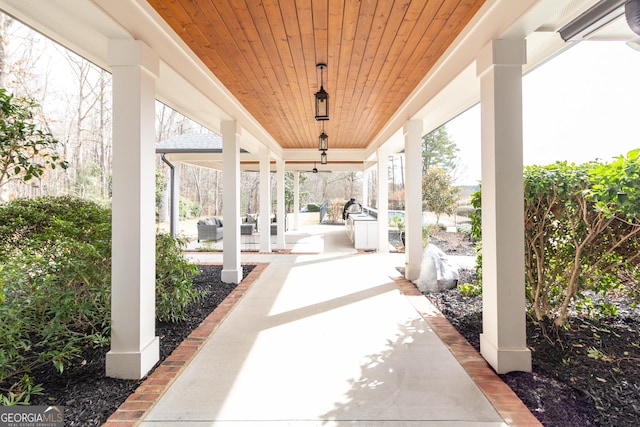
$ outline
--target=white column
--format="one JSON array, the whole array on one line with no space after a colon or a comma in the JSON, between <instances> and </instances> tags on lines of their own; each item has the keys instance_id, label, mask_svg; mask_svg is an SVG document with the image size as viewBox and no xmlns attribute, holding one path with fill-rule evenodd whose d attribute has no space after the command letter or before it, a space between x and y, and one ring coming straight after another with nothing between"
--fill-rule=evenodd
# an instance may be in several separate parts
<instances>
[{"instance_id":1,"label":"white column","mask_svg":"<svg viewBox=\"0 0 640 427\"><path fill-rule=\"evenodd\" d=\"M260 252L271 253L270 223L271 205L270 165L270 152L268 148L260 148L259 161L260 173L259 177L260 199L259 229L260 231Z\"/></svg>"},{"instance_id":2,"label":"white column","mask_svg":"<svg viewBox=\"0 0 640 427\"><path fill-rule=\"evenodd\" d=\"M139 379L145 376L159 359L159 341L155 334L155 101L155 80L158 76L159 62L155 53L142 42L131 40L111 40L109 46L109 63L112 67L113 117L113 169L112 228L112 305L111 348L106 357L106 376L125 379Z\"/></svg>"},{"instance_id":3,"label":"white column","mask_svg":"<svg viewBox=\"0 0 640 427\"><path fill-rule=\"evenodd\" d=\"M221 121L221 128L223 148L223 245L223 268L221 272L221 280L226 283L240 283L243 275L240 257L240 220L241 216L240 209L240 129L235 121Z\"/></svg>"},{"instance_id":4,"label":"white column","mask_svg":"<svg viewBox=\"0 0 640 427\"><path fill-rule=\"evenodd\" d=\"M523 152L522 119L522 64L526 62L525 40L494 40L481 51L477 59L477 73L481 81L482 173L482 246L483 278L483 332L481 336L481 354L498 373L506 373L512 371L531 371L531 355L526 346L525 314L524 227Z\"/></svg>"},{"instance_id":5,"label":"white column","mask_svg":"<svg viewBox=\"0 0 640 427\"><path fill-rule=\"evenodd\" d=\"M378 213L377 217L378 233L378 253L388 253L389 249L388 228L388 198L389 194L388 185L388 171L389 157L387 149L381 146L377 151L377 173L378 177L377 200L377 209Z\"/></svg>"},{"instance_id":6,"label":"white column","mask_svg":"<svg viewBox=\"0 0 640 427\"><path fill-rule=\"evenodd\" d=\"M285 204L285 161L279 158L276 162L276 187L277 191L276 198L277 233L276 240L276 247L279 249L286 249L285 232L286 227L285 224L286 213Z\"/></svg>"},{"instance_id":7,"label":"white column","mask_svg":"<svg viewBox=\"0 0 640 427\"><path fill-rule=\"evenodd\" d=\"M368 183L369 185L368 176L369 176L368 169L365 169L362 174L362 205L367 207L369 206L368 187L369 189Z\"/></svg>"},{"instance_id":8,"label":"white column","mask_svg":"<svg viewBox=\"0 0 640 427\"><path fill-rule=\"evenodd\" d=\"M423 124L421 120L411 120L406 123L404 127L405 153L405 261L406 265L405 276L408 280L415 281L419 277L423 251L422 244L422 164L421 147Z\"/></svg>"},{"instance_id":9,"label":"white column","mask_svg":"<svg viewBox=\"0 0 640 427\"><path fill-rule=\"evenodd\" d=\"M293 221L292 230L299 230L299 222L300 200L300 188L299 171L293 171L293 195L294 199L293 204Z\"/></svg>"}]
</instances>

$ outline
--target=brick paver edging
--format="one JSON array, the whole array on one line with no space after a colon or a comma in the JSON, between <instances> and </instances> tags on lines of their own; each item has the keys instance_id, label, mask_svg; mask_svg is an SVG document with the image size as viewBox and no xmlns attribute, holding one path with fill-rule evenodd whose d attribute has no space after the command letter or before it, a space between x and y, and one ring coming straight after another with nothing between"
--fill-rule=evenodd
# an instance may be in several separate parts
<instances>
[{"instance_id":1,"label":"brick paver edging","mask_svg":"<svg viewBox=\"0 0 640 427\"><path fill-rule=\"evenodd\" d=\"M268 265L267 263L256 263L254 268L197 328L165 359L119 407L108 419L102 427L133 427L137 426L188 364L195 355L242 298ZM212 263L206 265L218 265Z\"/></svg>"},{"instance_id":2,"label":"brick paver edging","mask_svg":"<svg viewBox=\"0 0 640 427\"><path fill-rule=\"evenodd\" d=\"M541 424L512 390L498 376L495 372L482 357L450 323L432 303L418 290L414 284L403 276L393 277L400 290L407 298L433 330L444 343L508 425L523 427L541 427Z\"/></svg>"}]
</instances>

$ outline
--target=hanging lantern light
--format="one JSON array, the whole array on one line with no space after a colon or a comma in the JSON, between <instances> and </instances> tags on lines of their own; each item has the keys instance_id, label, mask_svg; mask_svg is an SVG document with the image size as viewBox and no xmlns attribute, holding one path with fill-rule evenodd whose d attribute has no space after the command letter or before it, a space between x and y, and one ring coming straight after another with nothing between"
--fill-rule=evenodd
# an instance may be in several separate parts
<instances>
[{"instance_id":1,"label":"hanging lantern light","mask_svg":"<svg viewBox=\"0 0 640 427\"><path fill-rule=\"evenodd\" d=\"M323 85L323 71L327 68L326 64L317 64L317 69L320 69L321 82L319 91L315 93L315 119L319 121L329 120L329 97L328 93L324 90Z\"/></svg>"},{"instance_id":2,"label":"hanging lantern light","mask_svg":"<svg viewBox=\"0 0 640 427\"><path fill-rule=\"evenodd\" d=\"M327 163L327 155L326 150L323 150L321 154L321 163L322 165L326 165Z\"/></svg>"},{"instance_id":3,"label":"hanging lantern light","mask_svg":"<svg viewBox=\"0 0 640 427\"><path fill-rule=\"evenodd\" d=\"M324 123L323 126L322 133L321 133L318 138L318 148L320 151L324 151L328 150L328 136L324 131Z\"/></svg>"}]
</instances>

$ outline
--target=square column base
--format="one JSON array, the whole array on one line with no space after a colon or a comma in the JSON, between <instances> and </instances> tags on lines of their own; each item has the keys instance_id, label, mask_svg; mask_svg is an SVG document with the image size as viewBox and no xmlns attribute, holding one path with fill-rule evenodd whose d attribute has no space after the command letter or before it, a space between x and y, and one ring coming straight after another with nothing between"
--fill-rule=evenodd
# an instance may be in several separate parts
<instances>
[{"instance_id":1,"label":"square column base","mask_svg":"<svg viewBox=\"0 0 640 427\"><path fill-rule=\"evenodd\" d=\"M480 352L482 356L493 368L499 374L504 374L515 371L532 372L532 363L531 352L527 347L519 348L506 348L500 349L488 340L485 334L480 334Z\"/></svg>"},{"instance_id":2,"label":"square column base","mask_svg":"<svg viewBox=\"0 0 640 427\"><path fill-rule=\"evenodd\" d=\"M226 283L230 283L239 284L243 277L243 270L241 266L240 269L223 269L221 272L221 278L222 282Z\"/></svg>"},{"instance_id":3,"label":"square column base","mask_svg":"<svg viewBox=\"0 0 640 427\"><path fill-rule=\"evenodd\" d=\"M121 379L143 379L159 360L159 338L156 337L143 349L139 352L121 352L109 351L106 355L106 376Z\"/></svg>"}]
</instances>

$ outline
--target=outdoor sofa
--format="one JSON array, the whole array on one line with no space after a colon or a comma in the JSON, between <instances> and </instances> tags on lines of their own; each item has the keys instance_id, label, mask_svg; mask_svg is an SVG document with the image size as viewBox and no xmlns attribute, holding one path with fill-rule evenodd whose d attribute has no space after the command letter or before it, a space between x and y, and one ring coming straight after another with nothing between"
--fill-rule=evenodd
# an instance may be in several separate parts
<instances>
[{"instance_id":1,"label":"outdoor sofa","mask_svg":"<svg viewBox=\"0 0 640 427\"><path fill-rule=\"evenodd\" d=\"M212 217L199 220L197 224L198 238L198 242L205 240L210 240L217 241L223 238L223 224L221 219L217 217Z\"/></svg>"}]
</instances>

